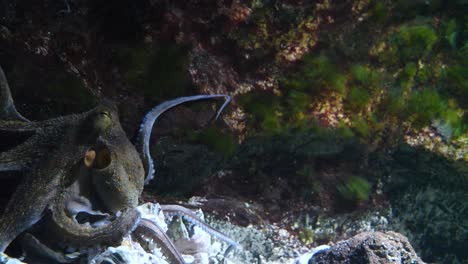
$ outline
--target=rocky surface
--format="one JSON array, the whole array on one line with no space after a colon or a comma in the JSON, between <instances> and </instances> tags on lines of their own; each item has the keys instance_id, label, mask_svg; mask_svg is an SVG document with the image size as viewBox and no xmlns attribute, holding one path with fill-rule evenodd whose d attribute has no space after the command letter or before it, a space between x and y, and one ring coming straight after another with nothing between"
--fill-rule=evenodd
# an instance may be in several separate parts
<instances>
[{"instance_id":1,"label":"rocky surface","mask_svg":"<svg viewBox=\"0 0 468 264\"><path fill-rule=\"evenodd\" d=\"M23 264L25 263L17 259L13 258L10 257L3 253L1 253L0 256L0 263L5 264Z\"/></svg>"},{"instance_id":2,"label":"rocky surface","mask_svg":"<svg viewBox=\"0 0 468 264\"><path fill-rule=\"evenodd\" d=\"M230 264L259 263L273 264L288 263L304 264L311 263L357 263L352 261L357 257L364 262L359 263L423 263L417 256L406 238L398 233L390 232L364 232L348 240L339 242L332 246L323 245L315 248L303 246L296 234L276 224L250 225L245 227L232 224L209 215L206 217L206 221L215 228L231 237L240 244L240 248L231 248L223 242L215 239L198 227L177 218L165 219L158 204L147 203L138 207L143 217L155 222L163 228L183 255L187 263L210 264L226 263ZM125 264L136 263L167 264L168 260L161 251L158 245L150 241L145 245L141 245L127 236L120 245L103 249L88 249L82 252L83 257L79 263L104 264ZM0 259L0 263L17 264L21 261L2 255ZM197 213L200 217L204 217L202 211L198 209ZM354 223L358 226L362 224L362 220ZM387 260L390 262L375 262ZM335 262L339 260L344 262ZM412 260L416 262L407 262Z\"/></svg>"},{"instance_id":3,"label":"rocky surface","mask_svg":"<svg viewBox=\"0 0 468 264\"><path fill-rule=\"evenodd\" d=\"M380 166L386 177L383 191L387 194L392 207L392 216L389 222L389 230L393 230L403 234L407 237L423 260L427 262L448 263L466 263L468 256L466 249L468 241L468 198L466 191L468 187L466 164L462 162L456 163L449 162L442 157L419 151L406 147L399 150L395 155L395 160L390 172L385 166Z\"/></svg>"},{"instance_id":4,"label":"rocky surface","mask_svg":"<svg viewBox=\"0 0 468 264\"><path fill-rule=\"evenodd\" d=\"M210 240L209 235L201 231L195 231L191 238L185 236L175 239L175 243L181 252L186 253L185 258L188 263L209 263L216 264L226 263L230 264L253 263L279 264L284 263L308 264L345 263L367 263L371 264L384 263L405 263L412 264L423 263L407 240L403 235L393 232L367 232L361 233L350 239L338 242L331 246L323 245L315 248L309 249L300 245L295 237L291 236L286 230L282 230L274 225L259 227L250 226L246 228L215 220L210 223L240 241L242 248L226 252L226 246L218 241ZM113 263L134 263L138 261L146 263L168 263L159 251L153 251L151 255L142 250L130 249L125 241L123 246L115 248L110 248L90 262L94 264L101 263L105 260L109 261L116 258L126 260L122 262L109 262ZM177 223L172 232L179 232L186 229Z\"/></svg>"},{"instance_id":5,"label":"rocky surface","mask_svg":"<svg viewBox=\"0 0 468 264\"><path fill-rule=\"evenodd\" d=\"M308 263L313 264L344 263L381 264L399 263L404 264L420 264L424 263L418 256L409 242L407 238L400 234L391 231L386 233L376 232L369 232L361 233L349 239L337 243L326 250L323 250L315 254Z\"/></svg>"}]
</instances>

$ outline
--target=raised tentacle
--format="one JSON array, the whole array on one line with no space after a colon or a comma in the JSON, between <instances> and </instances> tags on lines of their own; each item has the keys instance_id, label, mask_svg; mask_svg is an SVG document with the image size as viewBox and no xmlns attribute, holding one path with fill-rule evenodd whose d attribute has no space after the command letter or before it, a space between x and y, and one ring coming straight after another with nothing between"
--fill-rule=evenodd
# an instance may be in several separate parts
<instances>
[{"instance_id":1,"label":"raised tentacle","mask_svg":"<svg viewBox=\"0 0 468 264\"><path fill-rule=\"evenodd\" d=\"M154 124L157 118L163 113L171 108L186 102L209 99L218 98L225 98L225 101L218 111L215 117L217 119L223 110L229 102L231 98L227 95L199 95L193 96L183 97L168 101L158 105L146 114L140 127L139 134L138 134L136 147L142 157L144 168L146 173L145 184L146 184L153 179L155 170L153 161L150 154L149 143L152 130Z\"/></svg>"},{"instance_id":2,"label":"raised tentacle","mask_svg":"<svg viewBox=\"0 0 468 264\"><path fill-rule=\"evenodd\" d=\"M183 258L179 252L165 232L163 231L161 227L152 221L145 219L141 219L138 225L135 230L132 234L132 236L141 241L142 237L143 236L151 239L155 241L162 248L163 252L171 261L171 263L184 264L185 262Z\"/></svg>"},{"instance_id":3,"label":"raised tentacle","mask_svg":"<svg viewBox=\"0 0 468 264\"><path fill-rule=\"evenodd\" d=\"M186 220L199 227L203 230L216 238L221 240L239 249L240 245L232 239L223 233L217 230L210 226L201 219L192 211L182 206L178 205L161 205L161 209L163 210L164 214L171 215L176 215L182 217Z\"/></svg>"},{"instance_id":4,"label":"raised tentacle","mask_svg":"<svg viewBox=\"0 0 468 264\"><path fill-rule=\"evenodd\" d=\"M7 80L2 68L0 66L0 120L16 120L25 122L29 122L29 120L24 117L19 113L17 111L14 105L13 101Z\"/></svg>"}]
</instances>

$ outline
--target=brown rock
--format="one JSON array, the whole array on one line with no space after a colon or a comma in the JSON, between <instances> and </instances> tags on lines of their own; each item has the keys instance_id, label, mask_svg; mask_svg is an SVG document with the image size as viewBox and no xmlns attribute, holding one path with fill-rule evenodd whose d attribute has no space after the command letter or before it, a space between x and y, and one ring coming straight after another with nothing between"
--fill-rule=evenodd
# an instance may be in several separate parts
<instances>
[{"instance_id":1,"label":"brown rock","mask_svg":"<svg viewBox=\"0 0 468 264\"><path fill-rule=\"evenodd\" d=\"M361 233L347 240L339 242L331 247L330 249L319 252L309 261L309 264L326 264L330 263L357 264L384 264L389 263L415 264L424 263L417 255L413 248L406 237L396 232L389 231L384 233L380 232L367 232Z\"/></svg>"}]
</instances>

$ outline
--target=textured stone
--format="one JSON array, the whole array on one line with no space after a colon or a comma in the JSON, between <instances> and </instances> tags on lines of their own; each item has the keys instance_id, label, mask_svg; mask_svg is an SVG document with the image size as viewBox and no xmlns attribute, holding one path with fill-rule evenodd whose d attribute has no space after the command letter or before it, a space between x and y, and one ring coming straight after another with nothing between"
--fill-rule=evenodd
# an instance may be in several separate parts
<instances>
[{"instance_id":1,"label":"textured stone","mask_svg":"<svg viewBox=\"0 0 468 264\"><path fill-rule=\"evenodd\" d=\"M321 251L316 254L309 260L309 264L317 264L338 263L349 264L353 263L372 264L388 264L392 263L413 264L424 263L417 255L406 237L398 233L389 231L385 233L377 232L367 232L361 233L347 240L342 241L335 244L330 249Z\"/></svg>"}]
</instances>

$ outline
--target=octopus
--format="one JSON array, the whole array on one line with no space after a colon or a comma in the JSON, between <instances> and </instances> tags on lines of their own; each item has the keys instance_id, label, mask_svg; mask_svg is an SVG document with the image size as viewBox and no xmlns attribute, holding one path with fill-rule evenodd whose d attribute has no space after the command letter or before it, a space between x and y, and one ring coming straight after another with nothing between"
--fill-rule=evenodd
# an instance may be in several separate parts
<instances>
[{"instance_id":1,"label":"octopus","mask_svg":"<svg viewBox=\"0 0 468 264\"><path fill-rule=\"evenodd\" d=\"M132 144L121 127L116 106L112 101L104 100L90 111L41 121L30 121L16 110L5 74L0 66L0 134L3 141L9 137L22 139L0 152L0 180L10 177L22 177L0 216L0 252L3 253L13 241L19 241L24 252L59 263L69 263L77 260L63 252L64 245L75 248L90 247L97 245L115 245L121 242L124 236L130 235L137 240L147 238L157 242L172 263L185 263L181 255L163 230L155 223L142 217L136 207L144 186L154 178L155 166L150 153L149 141L154 123L161 114L177 105L190 101L221 98L226 99L217 112L216 119L231 99L226 95L202 95L183 97L162 103L147 113L141 124L136 143ZM235 246L236 242L205 223L190 210L178 205L162 205L163 212L169 216L178 215L201 227L215 237Z\"/></svg>"}]
</instances>

